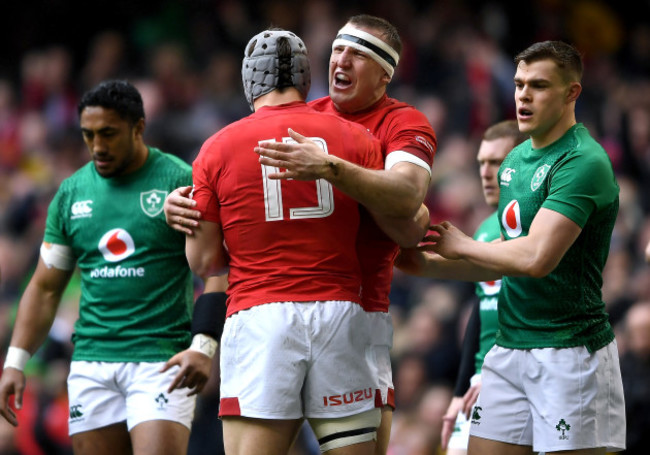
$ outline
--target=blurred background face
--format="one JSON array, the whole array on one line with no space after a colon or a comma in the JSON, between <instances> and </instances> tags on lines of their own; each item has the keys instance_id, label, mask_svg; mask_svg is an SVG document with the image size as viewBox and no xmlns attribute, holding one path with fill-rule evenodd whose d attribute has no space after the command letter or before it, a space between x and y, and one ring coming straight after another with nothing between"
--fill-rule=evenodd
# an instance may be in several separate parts
<instances>
[{"instance_id":1,"label":"blurred background face","mask_svg":"<svg viewBox=\"0 0 650 455\"><path fill-rule=\"evenodd\" d=\"M339 111L347 113L354 113L370 107L384 95L389 79L387 74L381 66L367 54L352 47L346 46L336 46L332 51L330 58L329 75L329 95ZM377 32L371 29L355 26L357 28L378 37Z\"/></svg>"},{"instance_id":2,"label":"blurred background face","mask_svg":"<svg viewBox=\"0 0 650 455\"><path fill-rule=\"evenodd\" d=\"M81 112L80 123L82 135L98 173L103 177L113 177L131 172L139 167L144 161L136 146L136 137L141 134L141 125L131 126L127 121L123 119L113 110L97 106L88 106Z\"/></svg>"},{"instance_id":3,"label":"blurred background face","mask_svg":"<svg viewBox=\"0 0 650 455\"><path fill-rule=\"evenodd\" d=\"M627 328L629 348L638 356L645 359L650 360L650 303L639 305L632 307L629 311L627 321Z\"/></svg>"},{"instance_id":4,"label":"blurred background face","mask_svg":"<svg viewBox=\"0 0 650 455\"><path fill-rule=\"evenodd\" d=\"M497 178L497 174L500 166L504 159L514 146L514 140L507 137L491 140L483 140L480 145L477 159L484 197L487 204L491 206L497 206L499 198L499 183Z\"/></svg>"}]
</instances>

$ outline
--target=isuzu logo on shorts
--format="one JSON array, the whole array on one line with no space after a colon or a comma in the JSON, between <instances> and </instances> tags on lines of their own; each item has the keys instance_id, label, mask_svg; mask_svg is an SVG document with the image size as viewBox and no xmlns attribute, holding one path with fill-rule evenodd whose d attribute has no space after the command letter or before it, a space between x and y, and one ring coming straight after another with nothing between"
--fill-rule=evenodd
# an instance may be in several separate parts
<instances>
[{"instance_id":1,"label":"isuzu logo on shorts","mask_svg":"<svg viewBox=\"0 0 650 455\"><path fill-rule=\"evenodd\" d=\"M99 242L98 247L104 258L110 262L118 262L132 255L135 251L135 247L133 239L127 231L121 228L117 228L109 231L103 235Z\"/></svg>"},{"instance_id":2,"label":"isuzu logo on shorts","mask_svg":"<svg viewBox=\"0 0 650 455\"><path fill-rule=\"evenodd\" d=\"M357 390L357 391L341 394L336 395L324 396L323 399L324 406L338 406L346 404L350 404L354 402L358 402L374 398L372 387L367 389Z\"/></svg>"}]
</instances>

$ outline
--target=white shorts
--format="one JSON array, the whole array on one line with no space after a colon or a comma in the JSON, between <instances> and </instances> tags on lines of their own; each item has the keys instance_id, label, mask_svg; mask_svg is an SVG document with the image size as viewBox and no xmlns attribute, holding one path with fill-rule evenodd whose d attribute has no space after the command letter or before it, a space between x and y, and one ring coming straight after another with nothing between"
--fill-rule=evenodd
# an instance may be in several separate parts
<instances>
[{"instance_id":1,"label":"white shorts","mask_svg":"<svg viewBox=\"0 0 650 455\"><path fill-rule=\"evenodd\" d=\"M378 391L377 368L369 333L369 320L359 304L341 301L321 302L286 302L265 304L235 313L226 320L222 337L220 354L221 390L220 416L240 416L267 419L332 418L354 415L375 408Z\"/></svg>"},{"instance_id":2,"label":"white shorts","mask_svg":"<svg viewBox=\"0 0 650 455\"><path fill-rule=\"evenodd\" d=\"M72 361L68 378L68 388L70 412L69 421L69 434L92 430L116 423L125 421L129 431L139 423L152 420L167 420L177 422L191 428L195 405L196 396L187 397L187 389L178 389L169 394L167 390L178 370L177 366L163 373L158 372L166 362L139 363Z\"/></svg>"},{"instance_id":3,"label":"white shorts","mask_svg":"<svg viewBox=\"0 0 650 455\"><path fill-rule=\"evenodd\" d=\"M376 403L378 407L390 406L395 409L394 387L392 377L391 355L390 353L393 343L393 327L391 314L387 312L368 312L366 314L369 320L371 331L372 343L378 371L377 372L379 383L380 395L377 397L382 399Z\"/></svg>"},{"instance_id":4,"label":"white shorts","mask_svg":"<svg viewBox=\"0 0 650 455\"><path fill-rule=\"evenodd\" d=\"M616 342L612 343L591 354L585 347L555 349L551 348L524 350L507 349L499 346L493 347L486 356L482 369L482 389L471 416L471 435L512 444L532 446L534 451L549 452L604 447L610 452L623 450L625 446L625 409L619 360Z\"/></svg>"}]
</instances>

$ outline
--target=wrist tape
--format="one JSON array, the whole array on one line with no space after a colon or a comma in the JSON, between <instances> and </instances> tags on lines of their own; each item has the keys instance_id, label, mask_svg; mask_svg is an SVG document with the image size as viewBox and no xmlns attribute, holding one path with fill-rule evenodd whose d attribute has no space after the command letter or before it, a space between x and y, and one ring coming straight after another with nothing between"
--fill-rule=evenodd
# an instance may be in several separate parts
<instances>
[{"instance_id":1,"label":"wrist tape","mask_svg":"<svg viewBox=\"0 0 650 455\"><path fill-rule=\"evenodd\" d=\"M23 371L25 366L27 362L31 357L30 353L26 350L21 348L10 346L8 349L7 354L5 360L3 369L10 367L18 370Z\"/></svg>"},{"instance_id":2,"label":"wrist tape","mask_svg":"<svg viewBox=\"0 0 650 455\"><path fill-rule=\"evenodd\" d=\"M218 342L209 336L204 334L197 334L193 337L191 345L189 348L191 350L203 353L210 358L213 358L216 352L218 346Z\"/></svg>"}]
</instances>

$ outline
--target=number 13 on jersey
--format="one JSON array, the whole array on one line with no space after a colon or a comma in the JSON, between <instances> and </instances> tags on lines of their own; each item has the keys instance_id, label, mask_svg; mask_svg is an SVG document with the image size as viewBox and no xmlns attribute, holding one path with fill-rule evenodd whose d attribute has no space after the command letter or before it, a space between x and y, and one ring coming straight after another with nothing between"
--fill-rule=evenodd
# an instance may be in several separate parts
<instances>
[{"instance_id":1,"label":"number 13 on jersey","mask_svg":"<svg viewBox=\"0 0 650 455\"><path fill-rule=\"evenodd\" d=\"M319 179L314 182L318 205L310 207L292 207L289 209L290 219L324 218L330 216L334 210L334 198L332 185L324 179ZM266 221L279 221L284 219L281 180L273 180L268 177L269 174L275 173L281 170L277 167L261 164L263 180L265 212L266 212ZM325 153L328 153L327 145L323 138L308 138L322 148ZM289 137L283 137L283 143L295 143L295 141ZM275 139L265 140L259 142L275 142Z\"/></svg>"}]
</instances>

